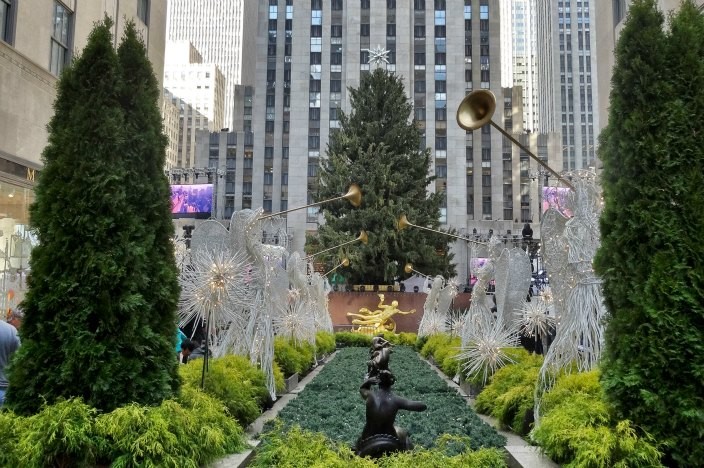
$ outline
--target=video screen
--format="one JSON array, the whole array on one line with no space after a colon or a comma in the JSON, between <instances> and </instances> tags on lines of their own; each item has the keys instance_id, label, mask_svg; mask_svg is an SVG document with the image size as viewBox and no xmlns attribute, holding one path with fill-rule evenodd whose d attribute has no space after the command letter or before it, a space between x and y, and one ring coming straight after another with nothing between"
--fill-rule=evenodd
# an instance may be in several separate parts
<instances>
[{"instance_id":1,"label":"video screen","mask_svg":"<svg viewBox=\"0 0 704 468\"><path fill-rule=\"evenodd\" d=\"M470 285L474 285L477 280L477 274L482 267L489 261L489 258L477 257L470 259L470 263L469 265L471 274L470 277Z\"/></svg>"},{"instance_id":2,"label":"video screen","mask_svg":"<svg viewBox=\"0 0 704 468\"><path fill-rule=\"evenodd\" d=\"M550 186L546 187L543 187L542 200L542 211L543 213L551 207L557 210L564 216L568 218L572 217L573 213L569 207L568 200L570 189L566 187L555 187Z\"/></svg>"},{"instance_id":3,"label":"video screen","mask_svg":"<svg viewBox=\"0 0 704 468\"><path fill-rule=\"evenodd\" d=\"M191 184L189 185L171 185L171 194L172 214L178 217L184 217L200 215L210 215L212 207L213 188L213 184Z\"/></svg>"}]
</instances>

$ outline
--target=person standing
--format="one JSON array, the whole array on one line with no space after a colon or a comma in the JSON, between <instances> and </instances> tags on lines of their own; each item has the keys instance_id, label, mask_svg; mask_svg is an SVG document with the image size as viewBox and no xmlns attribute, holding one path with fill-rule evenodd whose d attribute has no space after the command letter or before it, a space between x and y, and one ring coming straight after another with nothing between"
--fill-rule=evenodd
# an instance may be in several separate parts
<instances>
[{"instance_id":1,"label":"person standing","mask_svg":"<svg viewBox=\"0 0 704 468\"><path fill-rule=\"evenodd\" d=\"M14 352L20 347L20 339L16 328L8 323L0 320L0 406L4 405L5 395L8 385L6 369Z\"/></svg>"}]
</instances>

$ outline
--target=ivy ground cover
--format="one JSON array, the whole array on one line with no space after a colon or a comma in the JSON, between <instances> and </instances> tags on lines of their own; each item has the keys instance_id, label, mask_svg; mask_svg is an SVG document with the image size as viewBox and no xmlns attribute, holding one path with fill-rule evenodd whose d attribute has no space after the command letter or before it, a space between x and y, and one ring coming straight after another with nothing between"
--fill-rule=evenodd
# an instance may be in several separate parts
<instances>
[{"instance_id":1,"label":"ivy ground cover","mask_svg":"<svg viewBox=\"0 0 704 468\"><path fill-rule=\"evenodd\" d=\"M473 450L483 447L503 447L506 439L497 433L493 428L482 422L455 390L450 388L410 347L397 346L393 348L389 367L397 378L393 389L395 393L406 398L426 402L428 409L419 413L399 411L395 424L408 430L414 445L429 448L434 446L437 438L443 434L468 436ZM305 388L296 399L291 400L278 416L286 426L298 425L307 430L324 433L330 439L352 446L361 433L365 422L365 405L359 394L359 387L364 380L368 350L364 348L343 348Z\"/></svg>"}]
</instances>

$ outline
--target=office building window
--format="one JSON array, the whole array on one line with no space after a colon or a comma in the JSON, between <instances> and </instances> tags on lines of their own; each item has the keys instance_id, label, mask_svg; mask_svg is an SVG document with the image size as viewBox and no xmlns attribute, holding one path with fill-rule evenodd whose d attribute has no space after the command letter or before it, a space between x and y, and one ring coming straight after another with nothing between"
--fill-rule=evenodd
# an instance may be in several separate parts
<instances>
[{"instance_id":1,"label":"office building window","mask_svg":"<svg viewBox=\"0 0 704 468\"><path fill-rule=\"evenodd\" d=\"M151 0L138 0L137 11L137 16L145 25L149 25L150 1Z\"/></svg>"},{"instance_id":2,"label":"office building window","mask_svg":"<svg viewBox=\"0 0 704 468\"><path fill-rule=\"evenodd\" d=\"M11 44L13 43L14 19L14 11L16 7L12 0L0 0L0 40L4 41Z\"/></svg>"},{"instance_id":3,"label":"office building window","mask_svg":"<svg viewBox=\"0 0 704 468\"><path fill-rule=\"evenodd\" d=\"M70 42L72 13L62 4L54 1L52 33L51 42L50 70L54 75L59 75L70 58Z\"/></svg>"}]
</instances>

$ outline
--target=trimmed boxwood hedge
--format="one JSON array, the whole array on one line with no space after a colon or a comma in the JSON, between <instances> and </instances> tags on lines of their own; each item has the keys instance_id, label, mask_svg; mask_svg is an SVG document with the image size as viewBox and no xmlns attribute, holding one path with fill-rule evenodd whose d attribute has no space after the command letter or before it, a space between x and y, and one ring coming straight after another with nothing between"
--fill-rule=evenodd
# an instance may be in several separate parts
<instances>
[{"instance_id":1,"label":"trimmed boxwood hedge","mask_svg":"<svg viewBox=\"0 0 704 468\"><path fill-rule=\"evenodd\" d=\"M396 421L398 425L407 429L414 444L423 447L433 447L437 438L442 434L469 436L472 450L482 447L504 447L505 438L496 433L494 429L482 422L455 390L448 387L426 363L422 362L411 347L394 347L389 366L396 376L395 392L406 398L424 401L429 409L420 413L400 411ZM331 439L352 446L361 433L365 422L365 405L359 394L359 386L363 382L369 350L361 348L346 348L339 351L336 357L327 363L318 376L308 384L301 394L280 411L279 416L286 426L297 424L306 430L323 433Z\"/></svg>"}]
</instances>

